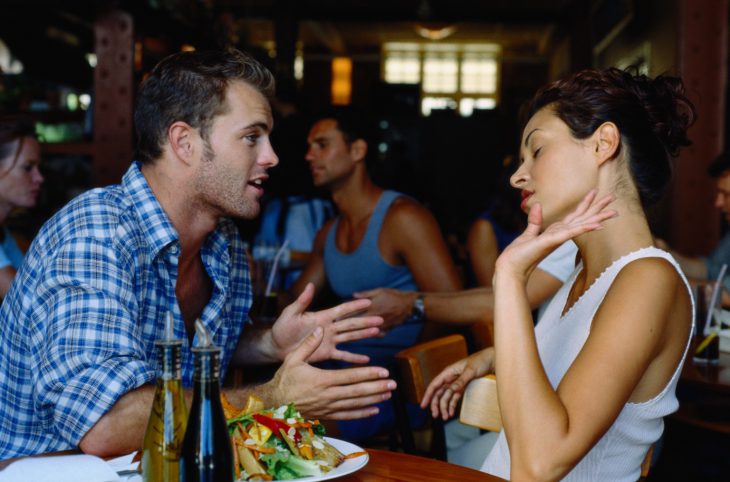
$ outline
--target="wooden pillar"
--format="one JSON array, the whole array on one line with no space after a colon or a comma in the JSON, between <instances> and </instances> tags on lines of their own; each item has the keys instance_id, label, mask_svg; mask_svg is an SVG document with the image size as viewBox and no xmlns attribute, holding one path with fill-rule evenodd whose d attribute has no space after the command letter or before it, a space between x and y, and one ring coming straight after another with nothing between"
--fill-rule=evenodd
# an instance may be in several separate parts
<instances>
[{"instance_id":1,"label":"wooden pillar","mask_svg":"<svg viewBox=\"0 0 730 482\"><path fill-rule=\"evenodd\" d=\"M728 15L728 0L676 0L678 7L678 23L677 64L689 94L697 109L698 117L689 134L694 144L683 150L677 162L672 197L670 240L673 246L681 252L694 255L707 254L717 243L720 237L721 217L714 205L715 181L707 175L707 166L722 151L724 144L725 105L727 69Z\"/></svg>"},{"instance_id":2,"label":"wooden pillar","mask_svg":"<svg viewBox=\"0 0 730 482\"><path fill-rule=\"evenodd\" d=\"M95 34L95 50L97 57L97 64L94 75L94 155L92 165L92 183L96 186L118 183L131 162L133 154L133 30L133 19L127 12L113 11L97 17L94 28Z\"/></svg>"}]
</instances>

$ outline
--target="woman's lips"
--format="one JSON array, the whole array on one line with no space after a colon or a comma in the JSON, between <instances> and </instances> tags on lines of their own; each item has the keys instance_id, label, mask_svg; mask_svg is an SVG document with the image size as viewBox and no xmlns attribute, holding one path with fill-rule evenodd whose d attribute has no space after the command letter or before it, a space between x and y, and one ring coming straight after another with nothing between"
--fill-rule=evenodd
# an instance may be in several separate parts
<instances>
[{"instance_id":1,"label":"woman's lips","mask_svg":"<svg viewBox=\"0 0 730 482\"><path fill-rule=\"evenodd\" d=\"M533 192L531 192L523 190L521 193L522 196L521 207L522 210L525 211L527 207L527 203L528 199L532 196Z\"/></svg>"}]
</instances>

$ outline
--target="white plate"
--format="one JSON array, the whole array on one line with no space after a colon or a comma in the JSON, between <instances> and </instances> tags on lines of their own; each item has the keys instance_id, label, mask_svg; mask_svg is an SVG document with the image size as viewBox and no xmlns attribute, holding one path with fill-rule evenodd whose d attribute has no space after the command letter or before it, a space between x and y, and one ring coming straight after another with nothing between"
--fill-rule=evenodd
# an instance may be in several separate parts
<instances>
[{"instance_id":1,"label":"white plate","mask_svg":"<svg viewBox=\"0 0 730 482\"><path fill-rule=\"evenodd\" d=\"M334 479L358 471L368 463L370 456L366 453L365 455L345 460L337 467L324 475L318 476L310 476L291 480L293 482L299 481L304 482L319 482ZM323 438L342 453L346 455L356 452L365 452L363 448L349 442L329 437Z\"/></svg>"}]
</instances>

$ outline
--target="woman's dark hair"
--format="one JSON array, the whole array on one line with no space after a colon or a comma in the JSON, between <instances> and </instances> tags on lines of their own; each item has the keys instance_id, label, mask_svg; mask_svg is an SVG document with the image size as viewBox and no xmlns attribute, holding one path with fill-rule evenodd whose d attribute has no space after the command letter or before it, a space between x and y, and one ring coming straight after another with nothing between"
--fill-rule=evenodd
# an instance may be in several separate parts
<instances>
[{"instance_id":1,"label":"woman's dark hair","mask_svg":"<svg viewBox=\"0 0 730 482\"><path fill-rule=\"evenodd\" d=\"M244 81L268 98L272 97L275 87L274 77L264 66L252 57L235 49L224 51L204 51L182 52L170 55L158 63L141 85L137 98L134 119L137 138L137 159L143 163L149 163L160 157L168 126L177 121L182 121L199 130L202 138L207 141L213 118L227 112L226 93L229 82L237 80Z\"/></svg>"},{"instance_id":2,"label":"woman's dark hair","mask_svg":"<svg viewBox=\"0 0 730 482\"><path fill-rule=\"evenodd\" d=\"M614 68L603 70L589 69L578 72L564 79L553 82L539 90L525 108L525 122L543 107L548 106L567 124L573 136L579 139L585 139L592 135L601 124L609 121L617 125L621 135L621 141L628 151L629 167L644 207L649 206L660 198L668 185L672 172L672 158L677 155L681 147L692 143L687 136L687 129L695 121L695 108L686 96L682 80L676 77L661 75L654 79Z\"/></svg>"},{"instance_id":3,"label":"woman's dark hair","mask_svg":"<svg viewBox=\"0 0 730 482\"><path fill-rule=\"evenodd\" d=\"M36 138L35 124L30 118L23 116L0 116L0 162L11 157L11 162L6 166L0 164L0 175L12 169L16 162L22 149L23 145L22 139L26 137ZM13 145L16 140L22 140L17 145Z\"/></svg>"}]
</instances>

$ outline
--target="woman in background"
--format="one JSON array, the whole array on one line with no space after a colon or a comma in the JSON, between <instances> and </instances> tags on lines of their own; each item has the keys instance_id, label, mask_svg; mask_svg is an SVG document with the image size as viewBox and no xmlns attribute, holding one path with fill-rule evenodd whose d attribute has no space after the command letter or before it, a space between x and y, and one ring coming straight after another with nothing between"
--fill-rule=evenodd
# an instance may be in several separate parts
<instances>
[{"instance_id":1,"label":"woman in background","mask_svg":"<svg viewBox=\"0 0 730 482\"><path fill-rule=\"evenodd\" d=\"M44 180L39 168L40 162L40 147L35 135L34 125L29 119L18 117L0 118L0 227L0 294L0 298L4 298L23 259L23 254L9 230L5 227L5 223L12 211L18 208L33 208L36 204L41 186Z\"/></svg>"},{"instance_id":2,"label":"woman in background","mask_svg":"<svg viewBox=\"0 0 730 482\"><path fill-rule=\"evenodd\" d=\"M690 338L693 308L689 285L673 257L655 247L643 208L659 198L671 177L671 159L688 141L685 133L695 114L678 78L660 76L654 80L615 69L591 70L578 73L542 88L529 104L520 148L522 164L512 178L512 185L522 191L522 208L528 213L528 227L498 258L494 274L495 310L495 345L445 369L430 385L423 400L435 416L451 417L468 381L495 371L503 428L490 452L481 454L482 471L517 480L559 480L634 481L639 478L641 463L650 446L662 435L664 417L678 408L675 390ZM580 263L534 327L525 292L526 279L539 261L569 238L578 244Z\"/></svg>"},{"instance_id":3,"label":"woman in background","mask_svg":"<svg viewBox=\"0 0 730 482\"><path fill-rule=\"evenodd\" d=\"M501 174L495 192L494 197L488 209L481 213L471 225L469 229L466 245L469 264L468 268L467 283L468 287L482 286L491 287L495 263L498 256L526 227L526 216L520 209L520 194L509 186L509 177L515 170L515 164L512 160L514 156L509 156L504 163L505 173Z\"/></svg>"}]
</instances>

